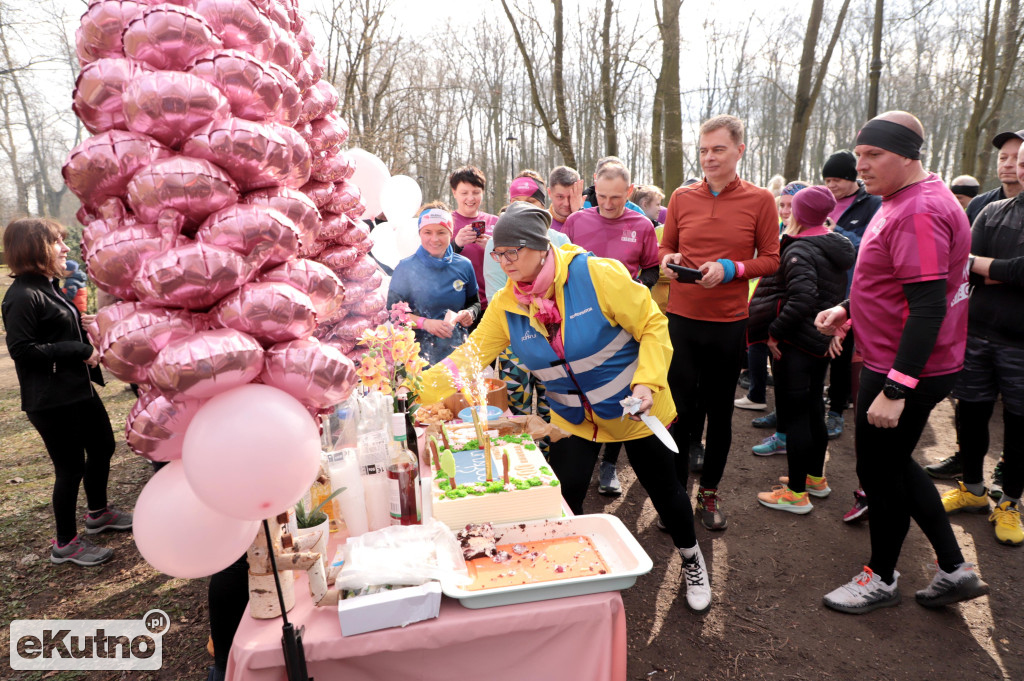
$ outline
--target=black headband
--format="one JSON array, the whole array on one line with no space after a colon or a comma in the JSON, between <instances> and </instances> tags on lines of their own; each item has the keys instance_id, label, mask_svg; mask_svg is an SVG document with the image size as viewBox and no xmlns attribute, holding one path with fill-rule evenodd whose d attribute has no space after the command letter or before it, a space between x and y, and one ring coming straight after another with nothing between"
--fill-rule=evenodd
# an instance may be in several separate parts
<instances>
[{"instance_id":1,"label":"black headband","mask_svg":"<svg viewBox=\"0 0 1024 681\"><path fill-rule=\"evenodd\" d=\"M894 153L912 160L918 160L920 156L920 150L923 144L923 138L912 130L900 124L885 120L873 119L865 124L857 134L856 145L868 145L877 147Z\"/></svg>"},{"instance_id":2,"label":"black headband","mask_svg":"<svg viewBox=\"0 0 1024 681\"><path fill-rule=\"evenodd\" d=\"M956 185L950 188L953 194L958 194L970 197L974 197L978 195L980 189L979 186L961 185Z\"/></svg>"}]
</instances>

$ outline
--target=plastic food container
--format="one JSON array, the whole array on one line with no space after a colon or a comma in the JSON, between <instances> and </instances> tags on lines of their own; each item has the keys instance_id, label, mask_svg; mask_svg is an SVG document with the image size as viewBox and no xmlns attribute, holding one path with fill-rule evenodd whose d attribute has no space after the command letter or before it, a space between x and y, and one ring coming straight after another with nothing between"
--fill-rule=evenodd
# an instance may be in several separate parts
<instances>
[{"instance_id":1,"label":"plastic food container","mask_svg":"<svg viewBox=\"0 0 1024 681\"><path fill-rule=\"evenodd\" d=\"M513 543L572 536L588 536L609 567L608 574L572 578L561 580L470 591L449 583L442 582L442 590L445 595L459 600L464 607L475 609L626 589L633 586L638 576L645 574L653 568L653 562L630 532L617 517L605 513L568 517L556 520L538 520L494 526L500 544Z\"/></svg>"}]
</instances>

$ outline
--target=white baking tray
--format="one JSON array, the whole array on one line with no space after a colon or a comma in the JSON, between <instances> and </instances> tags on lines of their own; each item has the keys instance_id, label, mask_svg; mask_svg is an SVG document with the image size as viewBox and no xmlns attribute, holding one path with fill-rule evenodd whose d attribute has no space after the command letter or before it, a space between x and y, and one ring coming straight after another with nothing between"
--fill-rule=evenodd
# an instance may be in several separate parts
<instances>
[{"instance_id":1,"label":"white baking tray","mask_svg":"<svg viewBox=\"0 0 1024 681\"><path fill-rule=\"evenodd\" d=\"M445 595L459 600L464 607L475 609L626 589L634 585L637 577L650 571L653 566L652 560L629 531L617 517L605 513L568 517L556 520L537 520L493 526L500 537L497 543L502 544L572 536L588 536L609 567L608 574L573 578L547 582L469 591L442 580L442 590Z\"/></svg>"}]
</instances>

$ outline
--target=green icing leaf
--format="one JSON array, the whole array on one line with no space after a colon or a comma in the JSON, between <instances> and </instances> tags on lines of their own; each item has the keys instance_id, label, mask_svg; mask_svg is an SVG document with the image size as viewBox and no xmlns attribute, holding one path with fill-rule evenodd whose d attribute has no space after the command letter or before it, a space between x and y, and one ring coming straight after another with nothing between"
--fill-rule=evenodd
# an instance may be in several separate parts
<instances>
[{"instance_id":1,"label":"green icing leaf","mask_svg":"<svg viewBox=\"0 0 1024 681\"><path fill-rule=\"evenodd\" d=\"M439 463L442 470L448 478L454 478L456 473L456 463L453 454L450 449L445 449L440 454L439 459Z\"/></svg>"}]
</instances>

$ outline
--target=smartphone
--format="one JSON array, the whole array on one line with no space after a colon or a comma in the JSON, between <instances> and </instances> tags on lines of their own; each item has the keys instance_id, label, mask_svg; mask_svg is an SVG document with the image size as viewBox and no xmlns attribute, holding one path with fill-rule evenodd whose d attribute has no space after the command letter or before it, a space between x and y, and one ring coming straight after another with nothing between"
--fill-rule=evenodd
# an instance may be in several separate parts
<instances>
[{"instance_id":1,"label":"smartphone","mask_svg":"<svg viewBox=\"0 0 1024 681\"><path fill-rule=\"evenodd\" d=\"M670 263L665 266L677 273L679 281L692 283L702 279L702 272L697 269L693 269Z\"/></svg>"},{"instance_id":2,"label":"smartphone","mask_svg":"<svg viewBox=\"0 0 1024 681\"><path fill-rule=\"evenodd\" d=\"M482 220L478 220L471 223L470 225L473 229L478 237L483 235L485 230L486 222Z\"/></svg>"}]
</instances>

